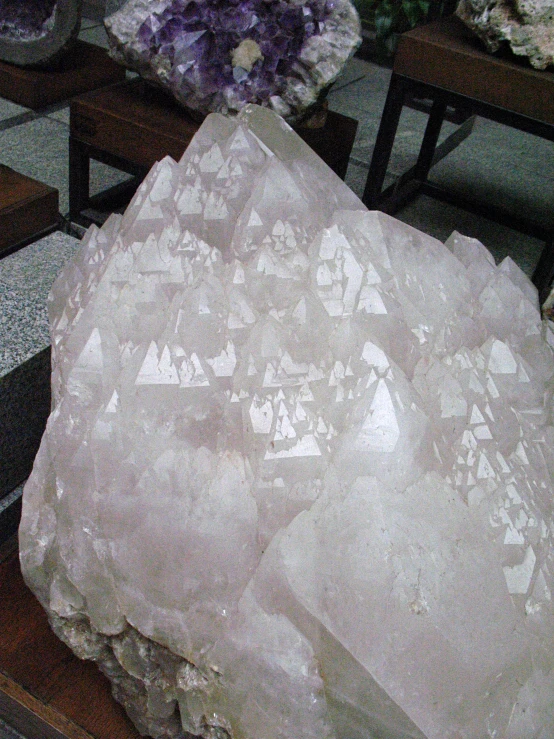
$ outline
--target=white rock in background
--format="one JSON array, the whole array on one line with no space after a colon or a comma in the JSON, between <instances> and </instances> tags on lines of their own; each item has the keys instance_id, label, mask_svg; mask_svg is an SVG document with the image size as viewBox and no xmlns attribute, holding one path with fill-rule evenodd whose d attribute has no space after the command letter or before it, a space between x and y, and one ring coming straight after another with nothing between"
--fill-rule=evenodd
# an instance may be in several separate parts
<instances>
[{"instance_id":1,"label":"white rock in background","mask_svg":"<svg viewBox=\"0 0 554 739\"><path fill-rule=\"evenodd\" d=\"M445 245L383 214L369 212L283 121L268 110L250 106L237 119L209 116L178 165L168 158L154 166L123 217L112 216L102 229L90 228L78 258L57 279L50 300L53 354L53 409L24 499L20 537L23 574L48 613L54 630L79 656L96 660L140 730L156 737L184 737L186 732L212 739L350 739L541 738L554 736L554 562L552 540L552 422L553 334L540 320L535 289L509 258L498 267L481 243L454 233Z\"/></svg>"},{"instance_id":2,"label":"white rock in background","mask_svg":"<svg viewBox=\"0 0 554 739\"><path fill-rule=\"evenodd\" d=\"M497 51L503 43L507 43L515 54L528 57L531 64L539 70L554 64L554 0L460 0L456 12L459 18L480 37L491 53Z\"/></svg>"}]
</instances>

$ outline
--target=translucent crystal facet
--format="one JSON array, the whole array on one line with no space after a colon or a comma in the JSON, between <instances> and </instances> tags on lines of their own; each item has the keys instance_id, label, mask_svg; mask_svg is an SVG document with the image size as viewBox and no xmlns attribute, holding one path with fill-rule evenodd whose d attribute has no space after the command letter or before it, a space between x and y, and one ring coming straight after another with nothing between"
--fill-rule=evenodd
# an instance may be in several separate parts
<instances>
[{"instance_id":1,"label":"translucent crystal facet","mask_svg":"<svg viewBox=\"0 0 554 739\"><path fill-rule=\"evenodd\" d=\"M53 409L24 498L20 540L24 577L47 611L54 630L79 656L96 660L141 732L179 739L188 733L212 739L530 738L554 736L554 550L552 544L552 393L554 333L541 322L535 289L509 258L497 267L481 243L455 233L445 245L381 213L370 212L276 114L248 105L236 119L209 115L178 164L167 158L153 168L124 214L88 231L78 258L58 278L50 297Z\"/></svg>"},{"instance_id":2,"label":"translucent crystal facet","mask_svg":"<svg viewBox=\"0 0 554 739\"><path fill-rule=\"evenodd\" d=\"M344 64L361 42L359 20L350 0L308 0L303 4L290 0L162 0L153 4L142 0L131 0L105 21L114 57L135 69L144 76L168 88L180 103L201 115L213 111L236 112L249 103L267 106L291 120L302 116L339 74Z\"/></svg>"}]
</instances>

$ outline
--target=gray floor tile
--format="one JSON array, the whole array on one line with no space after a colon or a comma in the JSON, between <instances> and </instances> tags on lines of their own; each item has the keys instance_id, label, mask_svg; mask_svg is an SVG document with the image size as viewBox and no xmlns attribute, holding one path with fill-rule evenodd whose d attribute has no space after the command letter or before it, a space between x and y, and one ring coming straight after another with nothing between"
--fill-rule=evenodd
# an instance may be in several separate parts
<instances>
[{"instance_id":1,"label":"gray floor tile","mask_svg":"<svg viewBox=\"0 0 554 739\"><path fill-rule=\"evenodd\" d=\"M48 118L50 118L59 122L69 125L70 120L69 111L69 105L65 105L65 106L58 110L52 112L48 114Z\"/></svg>"},{"instance_id":2,"label":"gray floor tile","mask_svg":"<svg viewBox=\"0 0 554 739\"><path fill-rule=\"evenodd\" d=\"M60 232L55 232L0 260L0 377L48 346L50 339L46 302L49 291L55 279L62 268L76 252L80 243L77 239Z\"/></svg>"},{"instance_id":3,"label":"gray floor tile","mask_svg":"<svg viewBox=\"0 0 554 739\"><path fill-rule=\"evenodd\" d=\"M361 60L355 58L351 58L344 67L340 75L334 83L331 90L334 93L348 85L361 80L367 75L367 64Z\"/></svg>"},{"instance_id":4,"label":"gray floor tile","mask_svg":"<svg viewBox=\"0 0 554 739\"><path fill-rule=\"evenodd\" d=\"M68 129L63 124L48 118L39 118L0 133L0 162L26 175L37 179L59 190L60 196L60 204L62 209L67 206L67 185Z\"/></svg>"},{"instance_id":5,"label":"gray floor tile","mask_svg":"<svg viewBox=\"0 0 554 739\"><path fill-rule=\"evenodd\" d=\"M477 119L474 131L465 141L432 170L431 179L462 195L471 195L483 201L504 207L512 212L526 214L544 225L552 224L552 193L554 189L554 143L484 119ZM421 196L398 214L398 218L444 241L454 229L480 239L499 260L509 253L530 276L542 249L542 242L464 211ZM363 192L380 122L390 76L390 71L368 64L366 75L346 86L332 91L329 97L331 108L350 115L360 122L347 179L348 183L360 197ZM386 180L387 185L416 162L427 119L427 114L405 108L401 118ZM441 142L458 127L445 121L441 133ZM356 72L363 71L363 63L357 65Z\"/></svg>"},{"instance_id":6,"label":"gray floor tile","mask_svg":"<svg viewBox=\"0 0 554 739\"><path fill-rule=\"evenodd\" d=\"M96 161L92 160L90 168L90 192L92 196L110 187L131 178L128 174Z\"/></svg>"},{"instance_id":7,"label":"gray floor tile","mask_svg":"<svg viewBox=\"0 0 554 739\"><path fill-rule=\"evenodd\" d=\"M391 71L382 67L360 60L354 60L354 68L359 75L365 71L364 76L348 85L332 87L329 93L330 104L334 109L349 115L349 109L363 110L373 115L378 114L380 118L390 80Z\"/></svg>"},{"instance_id":8,"label":"gray floor tile","mask_svg":"<svg viewBox=\"0 0 554 739\"><path fill-rule=\"evenodd\" d=\"M503 207L514 213L524 213L547 226L552 223L552 194L554 190L554 143L514 130L505 131L506 127L489 121L481 120L473 133L454 151L432 170L432 179L440 182L450 189Z\"/></svg>"},{"instance_id":9,"label":"gray floor tile","mask_svg":"<svg viewBox=\"0 0 554 739\"><path fill-rule=\"evenodd\" d=\"M25 739L21 734L11 727L0 718L0 739Z\"/></svg>"},{"instance_id":10,"label":"gray floor tile","mask_svg":"<svg viewBox=\"0 0 554 739\"><path fill-rule=\"evenodd\" d=\"M108 48L108 44L107 35L103 24L81 30L79 36L80 39L104 48Z\"/></svg>"},{"instance_id":11,"label":"gray floor tile","mask_svg":"<svg viewBox=\"0 0 554 739\"><path fill-rule=\"evenodd\" d=\"M465 235L479 239L493 255L497 263L509 255L530 278L544 244L538 240L484 218L477 217L466 211L421 195L396 215L400 220L428 233L443 241L455 230Z\"/></svg>"},{"instance_id":12,"label":"gray floor tile","mask_svg":"<svg viewBox=\"0 0 554 739\"><path fill-rule=\"evenodd\" d=\"M68 126L49 117L43 117L0 133L0 162L28 176L32 177L58 189L60 200L60 212L66 213L69 207L68 190ZM91 195L127 179L128 175L93 160L91 164Z\"/></svg>"},{"instance_id":13,"label":"gray floor tile","mask_svg":"<svg viewBox=\"0 0 554 739\"><path fill-rule=\"evenodd\" d=\"M530 135L487 120L478 119L473 133L450 154L432 169L429 178L462 195L471 195L481 200L495 204L517 213L525 212L544 225L552 224L552 193L554 189L554 143ZM389 174L399 176L416 162L427 118L424 113L405 109L402 115L388 169ZM362 115L353 155L359 161L370 163L379 124L376 118L366 118ZM445 122L441 134L441 141L456 129L456 125Z\"/></svg>"},{"instance_id":14,"label":"gray floor tile","mask_svg":"<svg viewBox=\"0 0 554 739\"><path fill-rule=\"evenodd\" d=\"M3 98L0 98L0 120L2 121L11 118L20 114L28 111L29 109L18 105L14 103Z\"/></svg>"},{"instance_id":15,"label":"gray floor tile","mask_svg":"<svg viewBox=\"0 0 554 739\"><path fill-rule=\"evenodd\" d=\"M531 276L543 247L543 242L501 225L491 220L475 216L469 212L424 196L420 196L396 214L396 218L444 242L454 230L480 240L491 252L498 264L505 256L511 256L527 275ZM360 197L362 196L368 173L367 165L361 165L351 161L347 174L346 181L350 188ZM385 182L385 187L394 180L389 177Z\"/></svg>"},{"instance_id":16,"label":"gray floor tile","mask_svg":"<svg viewBox=\"0 0 554 739\"><path fill-rule=\"evenodd\" d=\"M95 19L88 18L82 17L81 20L81 30L89 29L93 27L95 27L101 25L101 22Z\"/></svg>"}]
</instances>

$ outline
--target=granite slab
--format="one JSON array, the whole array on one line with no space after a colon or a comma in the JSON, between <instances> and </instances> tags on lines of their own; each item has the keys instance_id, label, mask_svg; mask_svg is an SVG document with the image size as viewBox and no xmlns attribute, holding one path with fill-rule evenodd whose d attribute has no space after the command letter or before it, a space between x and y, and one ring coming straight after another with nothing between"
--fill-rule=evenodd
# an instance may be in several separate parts
<instances>
[{"instance_id":1,"label":"granite slab","mask_svg":"<svg viewBox=\"0 0 554 739\"><path fill-rule=\"evenodd\" d=\"M62 268L77 251L79 240L59 232L54 233L0 260L0 501L29 475L50 408L50 361L47 298L51 285ZM0 537L5 538L7 517L14 517L10 506L0 510Z\"/></svg>"}]
</instances>

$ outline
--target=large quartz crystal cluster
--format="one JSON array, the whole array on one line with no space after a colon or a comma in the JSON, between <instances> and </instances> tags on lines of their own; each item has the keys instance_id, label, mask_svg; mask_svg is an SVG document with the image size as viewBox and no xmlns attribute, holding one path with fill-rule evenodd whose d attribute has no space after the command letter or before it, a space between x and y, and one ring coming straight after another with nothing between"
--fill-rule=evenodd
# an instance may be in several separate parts
<instances>
[{"instance_id":1,"label":"large quartz crystal cluster","mask_svg":"<svg viewBox=\"0 0 554 739\"><path fill-rule=\"evenodd\" d=\"M491 52L497 51L502 44L508 44L515 54L528 57L534 68L543 69L554 64L554 0L460 0L456 13L482 40Z\"/></svg>"},{"instance_id":2,"label":"large quartz crystal cluster","mask_svg":"<svg viewBox=\"0 0 554 739\"><path fill-rule=\"evenodd\" d=\"M56 56L79 31L80 23L81 0L0 0L0 60L23 65L33 65L46 62Z\"/></svg>"},{"instance_id":3,"label":"large quartz crystal cluster","mask_svg":"<svg viewBox=\"0 0 554 739\"><path fill-rule=\"evenodd\" d=\"M359 19L350 0L144 0L130 0L105 21L114 58L132 67L143 76L166 87L189 110L202 114L217 111L225 113L238 111L251 102L271 108L291 121L300 119L334 80L361 40Z\"/></svg>"},{"instance_id":4,"label":"large quartz crystal cluster","mask_svg":"<svg viewBox=\"0 0 554 739\"><path fill-rule=\"evenodd\" d=\"M553 334L541 321L535 288L508 257L498 268L481 243L454 233L445 245L381 213L370 212L277 115L264 108L248 105L237 118L209 115L179 164L166 158L152 169L123 217L113 215L102 229L89 229L78 258L57 279L50 300L53 359L53 409L24 498L20 539L23 574L48 613L55 632L81 656L97 661L140 730L155 737L223 739L549 739L554 735L554 568L552 490L554 428L552 424Z\"/></svg>"}]
</instances>

